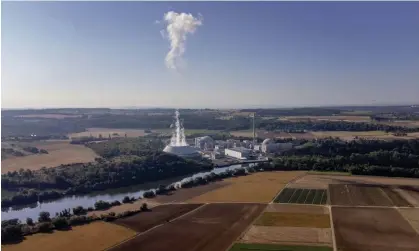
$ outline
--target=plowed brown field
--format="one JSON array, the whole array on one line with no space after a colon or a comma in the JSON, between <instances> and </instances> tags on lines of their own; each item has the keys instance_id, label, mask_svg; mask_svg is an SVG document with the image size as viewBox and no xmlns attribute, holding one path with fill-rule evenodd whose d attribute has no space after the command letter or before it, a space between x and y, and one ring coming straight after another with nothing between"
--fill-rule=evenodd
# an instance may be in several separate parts
<instances>
[{"instance_id":1,"label":"plowed brown field","mask_svg":"<svg viewBox=\"0 0 419 251\"><path fill-rule=\"evenodd\" d=\"M265 212L269 212L288 213L293 213L312 214L329 214L329 210L328 207L322 206L306 205L302 205L282 204L278 204L272 203L274 204L269 204L265 210Z\"/></svg>"},{"instance_id":2,"label":"plowed brown field","mask_svg":"<svg viewBox=\"0 0 419 251\"><path fill-rule=\"evenodd\" d=\"M226 250L231 244L258 215L262 212L266 205L258 204L247 204L241 203L239 204L208 204L185 216L163 225L143 234L138 236L111 249L113 251L128 251L132 250L139 251L143 250L150 251L211 251Z\"/></svg>"},{"instance_id":3,"label":"plowed brown field","mask_svg":"<svg viewBox=\"0 0 419 251\"><path fill-rule=\"evenodd\" d=\"M356 185L338 185L333 184L329 185L330 197L331 205L359 206L386 206L390 207L394 205L390 198L386 194L380 187L375 187Z\"/></svg>"},{"instance_id":4,"label":"plowed brown field","mask_svg":"<svg viewBox=\"0 0 419 251\"><path fill-rule=\"evenodd\" d=\"M419 236L406 220L400 214L397 210L390 208L354 208L332 207L332 211L336 243L338 250L347 251L370 251L374 250L385 251L419 251Z\"/></svg>"},{"instance_id":5,"label":"plowed brown field","mask_svg":"<svg viewBox=\"0 0 419 251\"><path fill-rule=\"evenodd\" d=\"M125 218L117 219L114 223L130 228L137 232L142 232L147 230L153 227L171 220L176 218L201 206L203 204L169 204L165 205L162 205L155 207L149 212L142 212L138 214Z\"/></svg>"}]
</instances>

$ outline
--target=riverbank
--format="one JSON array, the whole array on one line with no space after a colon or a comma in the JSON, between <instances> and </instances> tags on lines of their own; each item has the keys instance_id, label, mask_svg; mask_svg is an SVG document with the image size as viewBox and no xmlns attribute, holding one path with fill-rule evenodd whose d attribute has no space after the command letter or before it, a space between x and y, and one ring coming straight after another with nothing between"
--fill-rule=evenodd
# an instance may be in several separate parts
<instances>
[{"instance_id":1,"label":"riverbank","mask_svg":"<svg viewBox=\"0 0 419 251\"><path fill-rule=\"evenodd\" d=\"M2 220L17 219L24 221L28 218L37 219L39 215L39 213L44 211L48 212L53 216L65 209L71 209L80 206L84 208L94 207L95 202L100 201L111 202L118 201L122 201L124 197L135 198L135 199L144 198L144 193L150 191L155 193L158 187L156 183L163 184L164 181L155 182L154 187L140 188L137 190L133 190L116 193L110 191L106 194L74 196L61 198L57 200L39 203L30 207L25 207L2 209ZM180 188L180 183L190 187L199 185L192 182L196 179L199 179L205 176L209 176L211 173L218 174L229 172L242 168L242 165L234 165L221 168L216 168L211 171L197 173L169 183L171 184L165 183L168 185L172 184L176 185ZM177 191L174 191L174 195L170 195L174 197ZM162 197L166 197L168 195L159 195ZM223 177L227 178L228 176Z\"/></svg>"}]
</instances>

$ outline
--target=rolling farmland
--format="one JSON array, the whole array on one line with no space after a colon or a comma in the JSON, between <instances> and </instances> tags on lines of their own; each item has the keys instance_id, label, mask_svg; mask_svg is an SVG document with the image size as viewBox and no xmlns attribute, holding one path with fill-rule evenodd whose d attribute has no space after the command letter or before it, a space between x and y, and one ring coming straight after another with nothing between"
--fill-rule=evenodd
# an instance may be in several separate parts
<instances>
[{"instance_id":1,"label":"rolling farmland","mask_svg":"<svg viewBox=\"0 0 419 251\"><path fill-rule=\"evenodd\" d=\"M240 243L253 244L269 244L292 245L300 245L314 246L323 246L327 247L331 246L332 240L332 235L328 207L308 205L276 204L270 204L265 211L254 223L245 234L238 240Z\"/></svg>"},{"instance_id":2,"label":"rolling farmland","mask_svg":"<svg viewBox=\"0 0 419 251\"><path fill-rule=\"evenodd\" d=\"M110 246L118 243L135 235L135 231L115 224L100 221L85 225L73 227L71 231L56 231L53 233L42 233L29 236L26 236L26 240L18 244L10 245L2 245L0 249L7 251L76 251L97 251L102 250Z\"/></svg>"},{"instance_id":3,"label":"rolling farmland","mask_svg":"<svg viewBox=\"0 0 419 251\"><path fill-rule=\"evenodd\" d=\"M228 185L201 195L188 201L194 203L229 202L249 202L267 203L271 201L280 190L291 180L305 173L304 172L294 171L288 172L279 171L275 172L263 172L222 181L224 183L228 183Z\"/></svg>"},{"instance_id":4,"label":"rolling farmland","mask_svg":"<svg viewBox=\"0 0 419 251\"><path fill-rule=\"evenodd\" d=\"M419 251L419 236L407 221L401 215L396 209L390 208L367 208L345 207L332 207L332 212L335 231L336 242L338 249L344 251L351 250L368 251L373 250L388 251L392 250L405 251Z\"/></svg>"},{"instance_id":5,"label":"rolling farmland","mask_svg":"<svg viewBox=\"0 0 419 251\"><path fill-rule=\"evenodd\" d=\"M125 251L134 250L172 250L187 251L191 250L198 251L204 251L223 250L227 249L230 245L242 232L253 219L259 215L266 205L258 204L230 204L211 204L205 205L190 213L171 222L158 227L147 233L138 236L111 249L113 251L121 250Z\"/></svg>"},{"instance_id":6,"label":"rolling farmland","mask_svg":"<svg viewBox=\"0 0 419 251\"><path fill-rule=\"evenodd\" d=\"M336 185L332 184L334 185L329 185L330 194L331 198L331 202L333 205L354 206L385 206L387 207L398 206L410 207L413 206L398 193L388 187L373 186L359 185Z\"/></svg>"},{"instance_id":7,"label":"rolling farmland","mask_svg":"<svg viewBox=\"0 0 419 251\"><path fill-rule=\"evenodd\" d=\"M17 171L22 168L24 169L37 170L43 167L56 167L56 166L74 163L84 163L94 161L98 156L94 151L89 148L82 145L75 145L71 144L67 141L46 141L37 144L33 144L33 146L47 150L49 154L37 154L16 158L8 159L1 161L1 172L6 174L9 170L10 172Z\"/></svg>"}]
</instances>

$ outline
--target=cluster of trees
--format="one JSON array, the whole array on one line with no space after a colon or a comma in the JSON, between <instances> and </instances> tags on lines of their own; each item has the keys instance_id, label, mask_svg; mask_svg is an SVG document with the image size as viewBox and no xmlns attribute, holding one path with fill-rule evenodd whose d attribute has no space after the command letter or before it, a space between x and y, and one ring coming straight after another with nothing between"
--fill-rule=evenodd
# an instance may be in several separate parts
<instances>
[{"instance_id":1,"label":"cluster of trees","mask_svg":"<svg viewBox=\"0 0 419 251\"><path fill-rule=\"evenodd\" d=\"M44 154L48 154L48 151L44 149L39 149L36 147L31 146L27 146L22 148L24 149L22 150L33 153L34 154L39 154L37 153Z\"/></svg>"},{"instance_id":2,"label":"cluster of trees","mask_svg":"<svg viewBox=\"0 0 419 251\"><path fill-rule=\"evenodd\" d=\"M263 120L258 124L258 128L267 130L272 131L301 132L305 130L312 131L375 131L398 132L415 132L419 131L419 128L411 128L399 126L394 126L382 124L378 124L359 122L333 121L291 121L269 120Z\"/></svg>"},{"instance_id":3,"label":"cluster of trees","mask_svg":"<svg viewBox=\"0 0 419 251\"><path fill-rule=\"evenodd\" d=\"M283 153L282 155L274 158L273 165L284 170L307 170L330 171L339 171L350 172L354 174L405 177L414 177L419 178L419 140L398 140L390 141L368 140L362 139L351 141L346 141L331 138L309 142L302 146Z\"/></svg>"},{"instance_id":4,"label":"cluster of trees","mask_svg":"<svg viewBox=\"0 0 419 251\"><path fill-rule=\"evenodd\" d=\"M84 215L88 210L83 208L80 206L73 209L73 214L68 210L64 210L51 219L49 212L40 212L37 223L36 224L32 218L27 218L25 223L20 222L19 219L3 220L1 224L1 240L2 244L22 241L25 235L43 232L50 232L56 229L68 229L73 226L86 224L98 220L109 221L130 216L140 212L149 211L148 205L144 202L138 210L131 210L116 214L112 212L99 216L88 216Z\"/></svg>"},{"instance_id":5,"label":"cluster of trees","mask_svg":"<svg viewBox=\"0 0 419 251\"><path fill-rule=\"evenodd\" d=\"M140 138L115 138L107 141L101 142L93 142L85 144L86 146L90 148L94 151L99 155L105 158L110 158L119 156L124 155L133 155L142 157L151 156L164 149L165 144L161 139L157 137L142 137Z\"/></svg>"},{"instance_id":6,"label":"cluster of trees","mask_svg":"<svg viewBox=\"0 0 419 251\"><path fill-rule=\"evenodd\" d=\"M39 200L41 201L60 198L66 195L83 194L113 188L117 188L172 178L191 174L212 169L213 165L208 162L199 162L182 158L162 152L155 152L149 155L125 159L111 160L81 164L62 165L55 168L44 168L34 171L21 169L19 172L9 172L2 175L1 182L2 189L15 191L20 189L22 191L11 197L2 199L2 207L34 203ZM48 191L52 189L62 191Z\"/></svg>"}]
</instances>

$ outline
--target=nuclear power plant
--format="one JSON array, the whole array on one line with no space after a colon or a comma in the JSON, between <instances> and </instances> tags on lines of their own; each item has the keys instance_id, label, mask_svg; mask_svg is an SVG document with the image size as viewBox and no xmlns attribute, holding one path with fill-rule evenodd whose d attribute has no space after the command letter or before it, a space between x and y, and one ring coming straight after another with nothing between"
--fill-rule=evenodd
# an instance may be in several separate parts
<instances>
[{"instance_id":1,"label":"nuclear power plant","mask_svg":"<svg viewBox=\"0 0 419 251\"><path fill-rule=\"evenodd\" d=\"M175 113L175 121L173 128L172 136L168 145L164 148L164 152L186 158L198 159L203 157L212 159L213 161L233 159L238 160L247 160L264 159L269 154L277 154L295 147L292 143L277 143L272 139L266 139L260 144L257 143L255 126L255 114L252 115L252 133L253 139L240 141L236 139L219 140L215 140L209 136L198 137L194 139L194 144L192 147L187 143L183 124L180 119L180 115L177 110Z\"/></svg>"},{"instance_id":2,"label":"nuclear power plant","mask_svg":"<svg viewBox=\"0 0 419 251\"><path fill-rule=\"evenodd\" d=\"M175 116L175 121L174 130L171 137L170 144L165 147L163 151L167 153L176 155L181 157L188 158L200 158L201 156L199 152L194 148L188 145L186 141L183 124L181 122L179 117L180 115L178 111L176 111Z\"/></svg>"}]
</instances>

